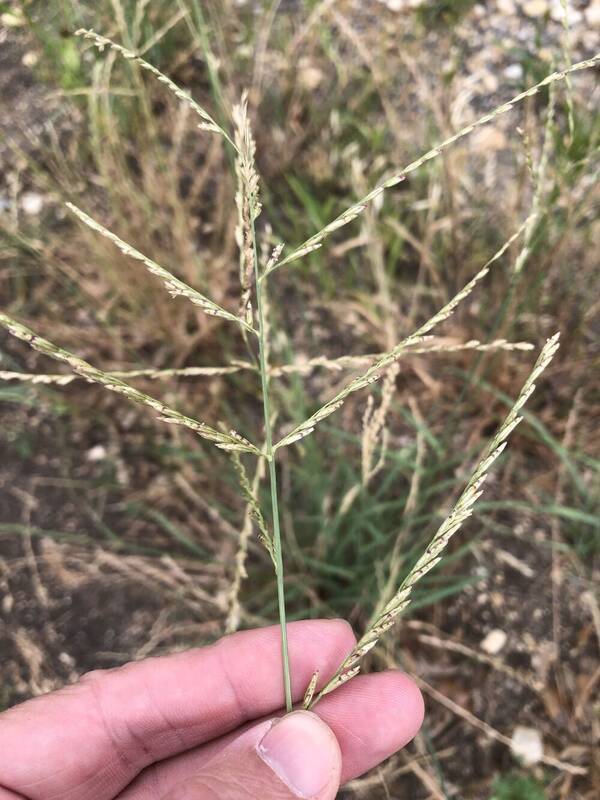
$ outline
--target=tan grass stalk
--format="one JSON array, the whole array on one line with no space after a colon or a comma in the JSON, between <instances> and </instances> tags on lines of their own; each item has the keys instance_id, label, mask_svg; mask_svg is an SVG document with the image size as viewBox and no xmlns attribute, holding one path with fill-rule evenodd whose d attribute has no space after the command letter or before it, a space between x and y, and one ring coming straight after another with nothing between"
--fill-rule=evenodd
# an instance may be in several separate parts
<instances>
[{"instance_id":1,"label":"tan grass stalk","mask_svg":"<svg viewBox=\"0 0 600 800\"><path fill-rule=\"evenodd\" d=\"M140 41L141 35L141 31L144 17L151 0L139 0L135 5L135 11L132 26L132 38L134 42Z\"/></svg>"},{"instance_id":2,"label":"tan grass stalk","mask_svg":"<svg viewBox=\"0 0 600 800\"><path fill-rule=\"evenodd\" d=\"M420 488L422 474L426 453L426 442L424 433L425 423L415 398L409 396L409 405L413 416L418 426L416 438L416 454L415 467L409 489L409 492L403 512L403 517L406 518L412 515L416 509ZM395 549L399 551L399 543Z\"/></svg>"},{"instance_id":3,"label":"tan grass stalk","mask_svg":"<svg viewBox=\"0 0 600 800\"><path fill-rule=\"evenodd\" d=\"M569 8L569 0L561 0L561 4L563 9L563 16L562 20L563 28L563 36L562 50L565 67L568 69L572 66ZM573 94L571 77L568 73L565 78L566 92L567 111L570 139L573 140L575 127Z\"/></svg>"},{"instance_id":4,"label":"tan grass stalk","mask_svg":"<svg viewBox=\"0 0 600 800\"><path fill-rule=\"evenodd\" d=\"M358 376L306 420L295 428L275 445L275 450L287 446L304 438L312 433L317 425L341 407L349 395L371 384L380 378L384 369L404 356L411 347L424 342L424 338L435 326L449 318L458 305L469 296L478 283L488 274L492 265L499 260L510 246L526 228L528 220L521 225L517 232L513 234L476 275L445 305L432 317L390 351L386 353L379 359L363 374Z\"/></svg>"},{"instance_id":5,"label":"tan grass stalk","mask_svg":"<svg viewBox=\"0 0 600 800\"><path fill-rule=\"evenodd\" d=\"M160 42L168 33L174 27L183 19L187 17L189 13L186 9L180 9L160 28L154 32L152 36L139 48L137 54L140 58L142 56Z\"/></svg>"},{"instance_id":6,"label":"tan grass stalk","mask_svg":"<svg viewBox=\"0 0 600 800\"><path fill-rule=\"evenodd\" d=\"M441 555L451 538L472 514L474 505L482 493L482 487L493 464L505 448L510 434L522 420L519 412L535 389L535 382L551 361L558 348L559 334L555 334L545 345L510 412L489 444L466 486L452 510L441 525L423 554L410 571L393 597L385 606L334 675L313 701L312 706L321 698L345 683L360 671L362 658L376 645L382 635L393 626L399 616L410 604L414 587L441 559Z\"/></svg>"},{"instance_id":7,"label":"tan grass stalk","mask_svg":"<svg viewBox=\"0 0 600 800\"><path fill-rule=\"evenodd\" d=\"M522 246L515 260L513 272L516 277L520 274L532 254L534 236L543 213L543 202L546 185L546 178L553 140L553 127L555 118L556 102L556 85L551 85L549 91L549 101L540 156L536 166L533 162L530 151L526 155L534 186L533 193L532 209L525 232Z\"/></svg>"},{"instance_id":8,"label":"tan grass stalk","mask_svg":"<svg viewBox=\"0 0 600 800\"><path fill-rule=\"evenodd\" d=\"M17 338L28 343L34 349L54 359L65 363L76 373L87 381L100 384L109 390L125 396L132 401L150 407L159 414L159 418L166 422L183 426L193 431L203 438L213 442L219 449L260 454L259 450L247 440L234 431L227 434L216 430L205 424L184 415L166 405L161 401L141 392L118 378L100 370L78 357L39 336L24 325L0 312L0 325Z\"/></svg>"},{"instance_id":9,"label":"tan grass stalk","mask_svg":"<svg viewBox=\"0 0 600 800\"><path fill-rule=\"evenodd\" d=\"M535 85L529 88L462 129L402 169L398 171L378 185L356 203L349 207L334 220L304 242L295 250L273 267L272 271L292 262L321 247L324 240L334 232L348 224L364 212L367 205L382 195L386 190L395 186L427 162L434 159L459 140L470 134L478 128L491 122L524 100L535 95L547 86L566 79L575 72L594 67L600 62L600 52L591 58L576 63L554 72Z\"/></svg>"}]
</instances>

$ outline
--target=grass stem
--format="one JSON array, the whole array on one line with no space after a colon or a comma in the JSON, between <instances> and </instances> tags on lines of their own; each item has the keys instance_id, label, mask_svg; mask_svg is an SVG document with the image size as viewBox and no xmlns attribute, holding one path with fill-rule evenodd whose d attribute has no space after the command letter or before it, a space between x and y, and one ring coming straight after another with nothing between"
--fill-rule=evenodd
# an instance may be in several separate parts
<instances>
[{"instance_id":1,"label":"grass stem","mask_svg":"<svg viewBox=\"0 0 600 800\"><path fill-rule=\"evenodd\" d=\"M286 712L292 712L291 679L287 635L286 613L284 587L284 573L278 501L277 478L272 435L270 398L264 303L264 288L259 273L254 221L252 221L253 252L258 318L259 365L261 377L265 432L266 456L269 466L270 489L272 505L274 554L276 574L279 615L281 630L281 644Z\"/></svg>"}]
</instances>

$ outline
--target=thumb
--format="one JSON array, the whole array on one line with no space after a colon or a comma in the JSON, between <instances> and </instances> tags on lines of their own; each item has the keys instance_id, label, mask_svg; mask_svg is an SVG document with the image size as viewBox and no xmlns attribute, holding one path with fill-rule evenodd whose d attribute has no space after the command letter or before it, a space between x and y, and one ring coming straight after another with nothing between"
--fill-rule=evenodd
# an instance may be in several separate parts
<instances>
[{"instance_id":1,"label":"thumb","mask_svg":"<svg viewBox=\"0 0 600 800\"><path fill-rule=\"evenodd\" d=\"M335 800L339 787L341 768L341 751L332 730L315 714L304 711L296 711L278 720L271 720L257 725L244 732L203 765L199 774L175 787L163 800L268 800L296 800L301 797L310 800Z\"/></svg>"}]
</instances>

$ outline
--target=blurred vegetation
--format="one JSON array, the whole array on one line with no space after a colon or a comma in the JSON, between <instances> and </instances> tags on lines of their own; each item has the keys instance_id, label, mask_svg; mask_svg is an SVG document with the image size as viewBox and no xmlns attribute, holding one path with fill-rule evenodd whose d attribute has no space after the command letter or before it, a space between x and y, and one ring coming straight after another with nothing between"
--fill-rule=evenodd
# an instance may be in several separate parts
<instances>
[{"instance_id":1,"label":"blurred vegetation","mask_svg":"<svg viewBox=\"0 0 600 800\"><path fill-rule=\"evenodd\" d=\"M537 781L532 778L515 774L509 774L498 779L494 782L492 800L545 800L547 796L543 788Z\"/></svg>"}]
</instances>

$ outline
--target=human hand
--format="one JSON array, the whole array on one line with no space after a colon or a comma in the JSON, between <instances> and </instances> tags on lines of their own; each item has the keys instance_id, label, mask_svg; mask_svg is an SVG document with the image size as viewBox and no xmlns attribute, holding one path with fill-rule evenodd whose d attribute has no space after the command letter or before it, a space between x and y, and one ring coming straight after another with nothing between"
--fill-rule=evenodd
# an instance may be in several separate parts
<instances>
[{"instance_id":1,"label":"human hand","mask_svg":"<svg viewBox=\"0 0 600 800\"><path fill-rule=\"evenodd\" d=\"M88 674L78 683L0 713L0 800L218 800L292 800L297 797L324 800L334 799L341 784L365 772L406 744L418 731L424 714L421 696L415 685L403 674L393 671L359 677L324 698L313 713L298 711L280 718L283 692L278 626L234 634L209 647ZM356 642L348 625L340 621L303 621L288 625L294 699L299 702L314 670L319 670L322 686Z\"/></svg>"}]
</instances>

